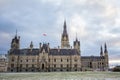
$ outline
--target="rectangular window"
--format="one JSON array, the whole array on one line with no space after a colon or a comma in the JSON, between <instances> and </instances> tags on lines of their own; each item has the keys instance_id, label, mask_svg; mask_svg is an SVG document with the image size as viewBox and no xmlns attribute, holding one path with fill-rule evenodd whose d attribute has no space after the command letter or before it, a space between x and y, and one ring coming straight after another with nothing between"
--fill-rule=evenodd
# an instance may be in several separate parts
<instances>
[{"instance_id":1,"label":"rectangular window","mask_svg":"<svg viewBox=\"0 0 120 80\"><path fill-rule=\"evenodd\" d=\"M28 62L28 59L26 59L26 62Z\"/></svg>"},{"instance_id":2,"label":"rectangular window","mask_svg":"<svg viewBox=\"0 0 120 80\"><path fill-rule=\"evenodd\" d=\"M12 62L14 62L14 59L12 57Z\"/></svg>"},{"instance_id":3,"label":"rectangular window","mask_svg":"<svg viewBox=\"0 0 120 80\"><path fill-rule=\"evenodd\" d=\"M26 64L26 68L28 68L28 64Z\"/></svg>"},{"instance_id":4,"label":"rectangular window","mask_svg":"<svg viewBox=\"0 0 120 80\"><path fill-rule=\"evenodd\" d=\"M54 68L56 68L56 64L54 64Z\"/></svg>"},{"instance_id":5,"label":"rectangular window","mask_svg":"<svg viewBox=\"0 0 120 80\"><path fill-rule=\"evenodd\" d=\"M77 62L77 61L76 57L74 61Z\"/></svg>"},{"instance_id":6,"label":"rectangular window","mask_svg":"<svg viewBox=\"0 0 120 80\"><path fill-rule=\"evenodd\" d=\"M56 59L54 59L54 62L56 62Z\"/></svg>"},{"instance_id":7,"label":"rectangular window","mask_svg":"<svg viewBox=\"0 0 120 80\"><path fill-rule=\"evenodd\" d=\"M69 64L67 64L67 69L69 66Z\"/></svg>"},{"instance_id":8,"label":"rectangular window","mask_svg":"<svg viewBox=\"0 0 120 80\"><path fill-rule=\"evenodd\" d=\"M61 63L63 61L61 58Z\"/></svg>"},{"instance_id":9,"label":"rectangular window","mask_svg":"<svg viewBox=\"0 0 120 80\"><path fill-rule=\"evenodd\" d=\"M75 64L74 67L77 67L77 64Z\"/></svg>"},{"instance_id":10,"label":"rectangular window","mask_svg":"<svg viewBox=\"0 0 120 80\"><path fill-rule=\"evenodd\" d=\"M69 62L69 59L67 59L67 62Z\"/></svg>"},{"instance_id":11,"label":"rectangular window","mask_svg":"<svg viewBox=\"0 0 120 80\"><path fill-rule=\"evenodd\" d=\"M104 63L101 64L104 65Z\"/></svg>"}]
</instances>

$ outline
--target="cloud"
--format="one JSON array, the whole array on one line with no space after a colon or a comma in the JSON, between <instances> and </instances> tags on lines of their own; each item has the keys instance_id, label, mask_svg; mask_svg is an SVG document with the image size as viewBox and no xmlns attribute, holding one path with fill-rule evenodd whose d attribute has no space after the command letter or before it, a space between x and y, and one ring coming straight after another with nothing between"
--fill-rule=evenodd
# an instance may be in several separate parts
<instances>
[{"instance_id":1,"label":"cloud","mask_svg":"<svg viewBox=\"0 0 120 80\"><path fill-rule=\"evenodd\" d=\"M85 29L86 27L86 23L84 19L85 18L83 18L79 15L78 14L74 14L71 18L69 24L70 22L69 26L70 24L69 28L70 26L70 35L71 33L72 37L75 37L76 36L76 32L78 36L81 37L81 38L86 36L87 34L87 30Z\"/></svg>"},{"instance_id":2,"label":"cloud","mask_svg":"<svg viewBox=\"0 0 120 80\"><path fill-rule=\"evenodd\" d=\"M9 0L0 0L0 6L4 6L5 4L9 3Z\"/></svg>"},{"instance_id":3,"label":"cloud","mask_svg":"<svg viewBox=\"0 0 120 80\"><path fill-rule=\"evenodd\" d=\"M100 47L102 45L106 42L107 42L110 56L114 56L112 55L114 54L118 55L120 51L119 47L120 45L120 36L119 38L120 32L120 4L119 6L120 2L119 0L0 0L0 36L2 41L0 41L1 42L4 49L9 49L7 44L11 43L12 36L13 38L15 34L15 30L18 29L18 33L21 37L21 48L28 47L29 47L30 42L33 41L34 43L34 47L39 47L39 42L43 42L45 39L42 35L43 33L47 33L46 42L49 42L51 47L56 47L61 44L60 43L61 35L63 28L63 23L65 19L67 23L67 27L69 35L71 46L75 38L77 33L78 40L79 38L81 42L81 47L82 55L99 55Z\"/></svg>"},{"instance_id":4,"label":"cloud","mask_svg":"<svg viewBox=\"0 0 120 80\"><path fill-rule=\"evenodd\" d=\"M8 49L10 46L10 42L8 41L11 41L11 37L12 38L10 34L6 32L1 32L0 30L0 54L3 53L7 53Z\"/></svg>"},{"instance_id":5,"label":"cloud","mask_svg":"<svg viewBox=\"0 0 120 80\"><path fill-rule=\"evenodd\" d=\"M64 1L62 0L42 0L41 1L43 4L47 3L52 4L57 6L62 5L60 4Z\"/></svg>"}]
</instances>

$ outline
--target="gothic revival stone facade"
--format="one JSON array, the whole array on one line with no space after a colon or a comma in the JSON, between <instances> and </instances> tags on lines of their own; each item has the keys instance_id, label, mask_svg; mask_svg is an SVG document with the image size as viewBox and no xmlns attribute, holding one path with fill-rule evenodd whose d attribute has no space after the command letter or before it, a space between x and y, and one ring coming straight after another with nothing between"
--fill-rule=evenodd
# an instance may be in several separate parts
<instances>
[{"instance_id":1,"label":"gothic revival stone facade","mask_svg":"<svg viewBox=\"0 0 120 80\"><path fill-rule=\"evenodd\" d=\"M8 66L6 54L0 54L0 72L6 72L7 70L7 66L8 68L7 64Z\"/></svg>"},{"instance_id":2,"label":"gothic revival stone facade","mask_svg":"<svg viewBox=\"0 0 120 80\"><path fill-rule=\"evenodd\" d=\"M73 47L74 48L70 47L69 40L69 35L68 37L66 22L64 22L64 27L61 39L61 47L55 48L50 48L50 44L48 43L41 43L39 44L39 48L35 48L34 49L32 41L30 44L30 48L20 49L20 37L18 37L16 33L15 37L12 40L11 44L11 48L8 53L8 71L11 72L43 72L60 71L75 71L92 70L107 70L108 68L108 53L106 43L105 45L105 49L104 53L101 46L101 49L100 56L81 56L80 43L76 37L76 39L73 43Z\"/></svg>"}]
</instances>

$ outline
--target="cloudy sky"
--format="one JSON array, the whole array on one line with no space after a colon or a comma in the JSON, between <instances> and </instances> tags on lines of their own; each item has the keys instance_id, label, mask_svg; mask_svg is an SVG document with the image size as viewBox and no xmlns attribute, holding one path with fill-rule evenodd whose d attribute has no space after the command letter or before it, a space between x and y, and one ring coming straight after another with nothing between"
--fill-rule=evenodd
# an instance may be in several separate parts
<instances>
[{"instance_id":1,"label":"cloudy sky","mask_svg":"<svg viewBox=\"0 0 120 80\"><path fill-rule=\"evenodd\" d=\"M81 55L89 55L87 56L95 55L99 55L100 51L100 45L104 46L105 41L107 43L110 61L110 63L115 64L120 64L120 4L120 0L0 0L0 54L4 53L8 53L7 52L10 48L11 39L15 36L16 30L17 29L19 37L20 35L21 37L21 42L20 40L21 46L20 44L21 48L28 48L31 41L33 41L34 46L35 48L39 47L39 43L42 42L49 42L51 48L57 47L60 43L61 38L61 34L63 30L63 23L65 19L67 23L67 28L69 36L71 46L72 46L76 36L76 32L78 38L81 42ZM43 36L44 33L48 35L45 37Z\"/></svg>"}]
</instances>

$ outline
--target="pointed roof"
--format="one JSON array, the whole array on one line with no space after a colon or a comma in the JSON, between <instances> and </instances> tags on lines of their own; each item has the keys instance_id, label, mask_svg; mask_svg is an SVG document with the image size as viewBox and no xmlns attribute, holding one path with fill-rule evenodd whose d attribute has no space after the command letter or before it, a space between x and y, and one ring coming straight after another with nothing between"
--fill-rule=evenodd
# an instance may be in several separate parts
<instances>
[{"instance_id":1,"label":"pointed roof","mask_svg":"<svg viewBox=\"0 0 120 80\"><path fill-rule=\"evenodd\" d=\"M108 53L107 48L107 46L105 42L104 49L105 47L104 53Z\"/></svg>"},{"instance_id":2,"label":"pointed roof","mask_svg":"<svg viewBox=\"0 0 120 80\"><path fill-rule=\"evenodd\" d=\"M17 30L16 28L16 33L14 38L13 38L11 43L16 42L14 43L19 43L20 36L17 36Z\"/></svg>"},{"instance_id":3,"label":"pointed roof","mask_svg":"<svg viewBox=\"0 0 120 80\"><path fill-rule=\"evenodd\" d=\"M76 35L76 41L75 39L74 44L75 46L77 42L79 46L80 45L80 41L78 39Z\"/></svg>"},{"instance_id":4,"label":"pointed roof","mask_svg":"<svg viewBox=\"0 0 120 80\"><path fill-rule=\"evenodd\" d=\"M66 21L65 19L64 23L63 28L64 26L63 35L67 35L67 31L66 27L67 29Z\"/></svg>"},{"instance_id":5,"label":"pointed roof","mask_svg":"<svg viewBox=\"0 0 120 80\"><path fill-rule=\"evenodd\" d=\"M31 40L30 47L31 48L33 48L33 42Z\"/></svg>"},{"instance_id":6,"label":"pointed roof","mask_svg":"<svg viewBox=\"0 0 120 80\"><path fill-rule=\"evenodd\" d=\"M41 46L40 52L42 53L43 50L45 50L45 52L50 52L48 51L49 45L47 43L43 43L42 48Z\"/></svg>"},{"instance_id":7,"label":"pointed roof","mask_svg":"<svg viewBox=\"0 0 120 80\"><path fill-rule=\"evenodd\" d=\"M101 50L100 53L101 56L103 56L103 51L102 44L100 50Z\"/></svg>"}]
</instances>

